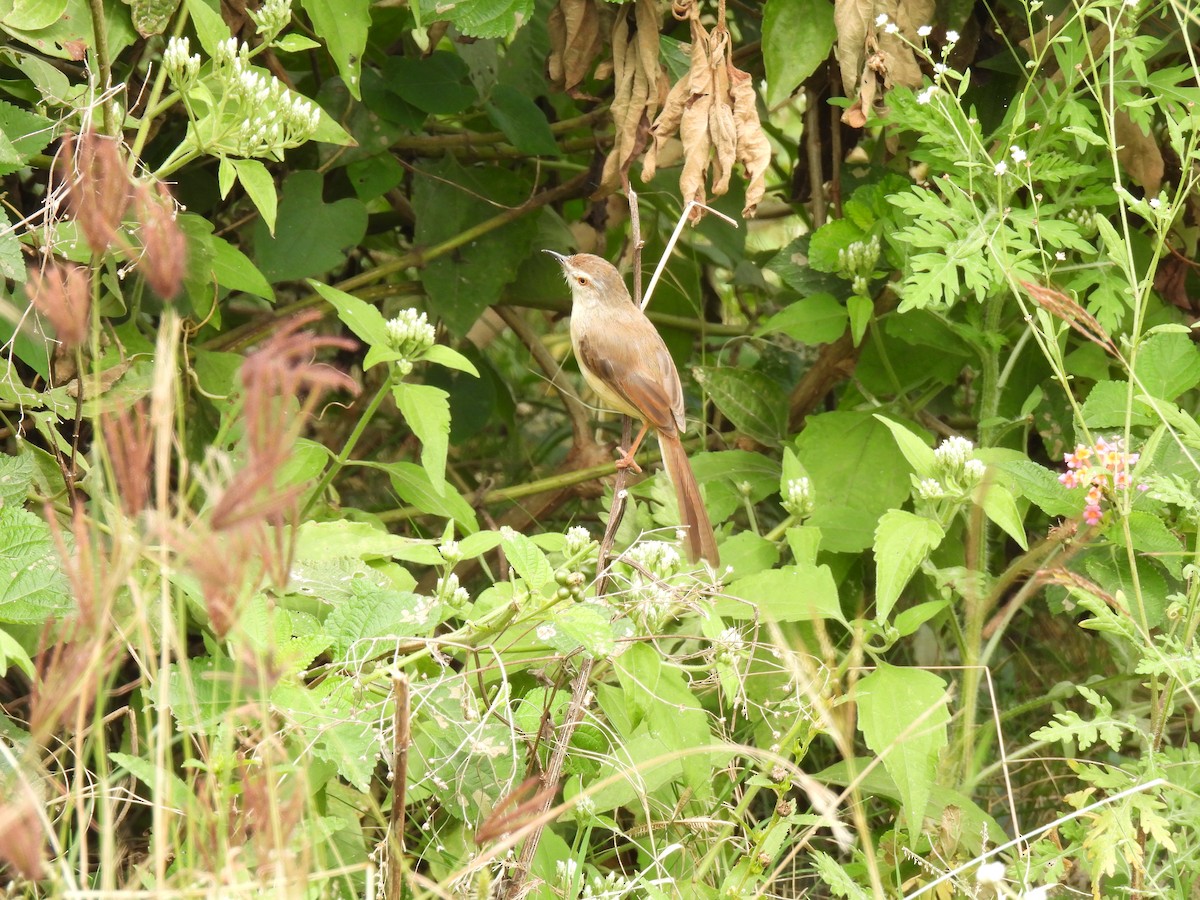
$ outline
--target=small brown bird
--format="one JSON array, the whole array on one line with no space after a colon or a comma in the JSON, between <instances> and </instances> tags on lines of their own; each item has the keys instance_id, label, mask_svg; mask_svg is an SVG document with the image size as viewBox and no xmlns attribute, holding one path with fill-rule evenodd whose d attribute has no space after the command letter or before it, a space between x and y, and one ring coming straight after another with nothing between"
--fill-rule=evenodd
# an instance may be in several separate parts
<instances>
[{"instance_id":1,"label":"small brown bird","mask_svg":"<svg viewBox=\"0 0 1200 900\"><path fill-rule=\"evenodd\" d=\"M592 254L564 255L547 250L561 265L572 294L571 338L576 358L586 380L606 407L643 421L632 447L623 451L617 466L641 471L633 457L650 427L657 433L664 465L676 492L682 524L686 530L688 555L693 562L703 558L714 567L720 565L715 537L680 435L685 429L684 402L678 371L660 335L645 314L635 305L618 270L607 261Z\"/></svg>"}]
</instances>

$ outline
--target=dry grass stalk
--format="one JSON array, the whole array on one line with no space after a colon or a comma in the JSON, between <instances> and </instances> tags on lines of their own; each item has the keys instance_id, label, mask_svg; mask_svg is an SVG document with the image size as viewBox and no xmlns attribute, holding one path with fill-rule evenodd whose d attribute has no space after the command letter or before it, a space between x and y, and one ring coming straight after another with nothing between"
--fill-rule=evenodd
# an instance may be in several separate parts
<instances>
[{"instance_id":1,"label":"dry grass stalk","mask_svg":"<svg viewBox=\"0 0 1200 900\"><path fill-rule=\"evenodd\" d=\"M117 140L89 130L77 136L69 134L63 137L58 169L68 185L67 197L68 207L94 253L103 253L113 241L130 201L132 187L126 165Z\"/></svg>"},{"instance_id":2,"label":"dry grass stalk","mask_svg":"<svg viewBox=\"0 0 1200 900\"><path fill-rule=\"evenodd\" d=\"M1115 345L1097 319L1072 298L1063 292L1027 281L1021 281L1020 284L1037 304L1115 357L1120 355Z\"/></svg>"},{"instance_id":3,"label":"dry grass stalk","mask_svg":"<svg viewBox=\"0 0 1200 900\"><path fill-rule=\"evenodd\" d=\"M180 291L186 271L186 240L175 218L175 204L165 186L159 182L139 184L135 197L135 206L144 250L138 261L138 267L154 291L165 300L173 299Z\"/></svg>"},{"instance_id":4,"label":"dry grass stalk","mask_svg":"<svg viewBox=\"0 0 1200 900\"><path fill-rule=\"evenodd\" d=\"M320 315L311 312L289 321L243 363L240 374L244 395L242 415L245 428L245 461L217 496L205 519L172 537L201 586L214 630L223 635L232 626L247 575L265 576L276 583L285 583L292 556L285 526L296 522L299 498L306 484L283 485L278 482L302 429L328 390L358 391L357 385L345 374L313 359L321 349L351 349L355 344L348 339L317 336L302 330ZM251 566L260 563L261 572L251 572Z\"/></svg>"},{"instance_id":5,"label":"dry grass stalk","mask_svg":"<svg viewBox=\"0 0 1200 900\"><path fill-rule=\"evenodd\" d=\"M49 320L54 329L57 338L66 350L85 344L89 333L90 320L90 282L89 271L84 267L51 259L40 269L30 267L26 291L35 309Z\"/></svg>"}]
</instances>

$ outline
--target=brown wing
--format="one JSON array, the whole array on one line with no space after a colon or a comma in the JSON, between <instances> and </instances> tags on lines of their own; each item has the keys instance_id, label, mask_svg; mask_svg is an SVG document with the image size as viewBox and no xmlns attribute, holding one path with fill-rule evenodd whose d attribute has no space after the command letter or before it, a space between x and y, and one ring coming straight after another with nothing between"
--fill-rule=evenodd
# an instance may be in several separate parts
<instances>
[{"instance_id":1,"label":"brown wing","mask_svg":"<svg viewBox=\"0 0 1200 900\"><path fill-rule=\"evenodd\" d=\"M592 329L577 337L576 348L580 363L604 384L611 396L610 400L624 412L633 410L657 430L671 431L681 428L684 419L682 391L674 364L661 339L647 318L638 313L637 318L621 316L622 322L609 321L603 336L597 338ZM607 336L616 333L622 338L615 340Z\"/></svg>"}]
</instances>

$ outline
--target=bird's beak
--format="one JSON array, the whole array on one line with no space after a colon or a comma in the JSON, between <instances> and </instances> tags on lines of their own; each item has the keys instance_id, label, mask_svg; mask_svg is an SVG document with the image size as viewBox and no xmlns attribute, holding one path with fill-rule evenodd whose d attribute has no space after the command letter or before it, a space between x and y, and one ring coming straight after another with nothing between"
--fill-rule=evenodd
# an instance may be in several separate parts
<instances>
[{"instance_id":1,"label":"bird's beak","mask_svg":"<svg viewBox=\"0 0 1200 900\"><path fill-rule=\"evenodd\" d=\"M565 255L549 249L543 249L543 252L548 254L555 258L561 265L565 265L567 263L568 257Z\"/></svg>"}]
</instances>

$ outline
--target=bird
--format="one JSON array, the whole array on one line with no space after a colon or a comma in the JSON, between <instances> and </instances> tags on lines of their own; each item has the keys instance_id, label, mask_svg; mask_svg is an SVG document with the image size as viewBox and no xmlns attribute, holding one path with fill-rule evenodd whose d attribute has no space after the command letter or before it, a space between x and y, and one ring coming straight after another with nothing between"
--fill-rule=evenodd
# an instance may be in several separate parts
<instances>
[{"instance_id":1,"label":"bird","mask_svg":"<svg viewBox=\"0 0 1200 900\"><path fill-rule=\"evenodd\" d=\"M687 554L693 563L703 559L716 569L720 562L714 533L680 435L686 430L682 387L674 361L654 325L634 302L618 270L604 258L588 253L569 255L547 250L559 263L572 295L571 342L582 375L605 407L642 421L641 429L631 447L623 452L616 466L641 471L633 457L651 427L657 435L666 472L675 489L682 524L685 529Z\"/></svg>"}]
</instances>

